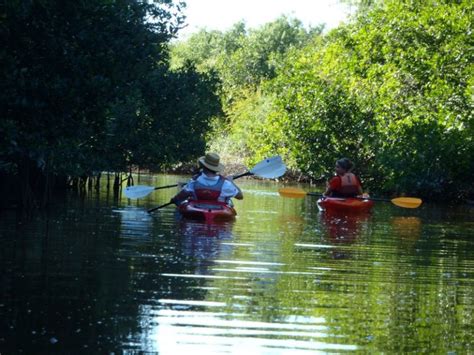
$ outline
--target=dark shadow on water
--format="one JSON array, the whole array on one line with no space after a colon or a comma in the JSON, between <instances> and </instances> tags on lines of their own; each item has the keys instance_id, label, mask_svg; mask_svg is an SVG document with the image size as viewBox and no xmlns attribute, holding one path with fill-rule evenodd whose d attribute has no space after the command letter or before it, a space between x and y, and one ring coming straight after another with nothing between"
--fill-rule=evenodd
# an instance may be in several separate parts
<instances>
[{"instance_id":1,"label":"dark shadow on water","mask_svg":"<svg viewBox=\"0 0 474 355\"><path fill-rule=\"evenodd\" d=\"M114 251L118 246L119 227L112 215L95 207L92 200L86 207L82 201L75 200L48 214L40 215L30 221L20 223L13 218L3 220L0 230L0 244L2 251L0 265L2 272L0 296L0 353L10 354L17 353L33 354L46 353L86 353L90 351L97 353L120 350L122 339L137 328L136 320L137 306L124 301L128 298L130 274L127 262L115 256ZM125 302L130 307L123 307Z\"/></svg>"}]
</instances>

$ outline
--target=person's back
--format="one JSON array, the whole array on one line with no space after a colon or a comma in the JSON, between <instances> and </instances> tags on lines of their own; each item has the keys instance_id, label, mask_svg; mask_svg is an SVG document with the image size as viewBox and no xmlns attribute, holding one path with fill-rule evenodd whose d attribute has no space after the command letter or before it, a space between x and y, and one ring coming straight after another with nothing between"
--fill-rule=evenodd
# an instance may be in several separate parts
<instances>
[{"instance_id":1,"label":"person's back","mask_svg":"<svg viewBox=\"0 0 474 355\"><path fill-rule=\"evenodd\" d=\"M339 176L340 180L340 184L333 192L334 197L353 197L359 195L361 192L361 187L360 182L356 175L350 172L348 172L343 175Z\"/></svg>"},{"instance_id":2,"label":"person's back","mask_svg":"<svg viewBox=\"0 0 474 355\"><path fill-rule=\"evenodd\" d=\"M230 202L230 198L243 199L242 191L233 183L232 178L222 176L218 173L224 170L224 166L219 161L220 159L218 155L214 153L209 153L199 159L198 163L202 171L191 179L176 196L171 199L171 202L178 204L187 199L211 201Z\"/></svg>"},{"instance_id":3,"label":"person's back","mask_svg":"<svg viewBox=\"0 0 474 355\"><path fill-rule=\"evenodd\" d=\"M336 197L354 197L362 194L362 187L360 181L356 175L351 172L353 168L353 164L350 160L346 158L341 158L336 163L336 176L329 181L328 186L324 194L325 196Z\"/></svg>"},{"instance_id":4,"label":"person's back","mask_svg":"<svg viewBox=\"0 0 474 355\"><path fill-rule=\"evenodd\" d=\"M188 183L189 190L193 193L192 198L195 200L218 201L221 195L223 187L225 183L225 178L221 176L208 171L208 169L203 169L203 172L199 176Z\"/></svg>"}]
</instances>

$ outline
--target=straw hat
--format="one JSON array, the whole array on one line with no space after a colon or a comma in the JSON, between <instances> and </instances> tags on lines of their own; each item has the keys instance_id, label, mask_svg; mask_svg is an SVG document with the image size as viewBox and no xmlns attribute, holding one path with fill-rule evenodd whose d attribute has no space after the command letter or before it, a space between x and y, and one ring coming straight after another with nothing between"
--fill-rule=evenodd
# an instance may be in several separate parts
<instances>
[{"instance_id":1,"label":"straw hat","mask_svg":"<svg viewBox=\"0 0 474 355\"><path fill-rule=\"evenodd\" d=\"M220 158L218 154L214 153L207 153L206 155L201 157L198 159L198 163L203 165L205 167L214 172L220 172L224 169L224 165L220 164Z\"/></svg>"}]
</instances>

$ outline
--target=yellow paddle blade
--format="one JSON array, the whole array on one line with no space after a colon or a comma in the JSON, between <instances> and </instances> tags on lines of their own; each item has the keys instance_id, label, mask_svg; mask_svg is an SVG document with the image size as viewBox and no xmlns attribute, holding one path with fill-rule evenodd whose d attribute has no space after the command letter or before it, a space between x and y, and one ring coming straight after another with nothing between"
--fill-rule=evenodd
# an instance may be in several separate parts
<instances>
[{"instance_id":1,"label":"yellow paddle blade","mask_svg":"<svg viewBox=\"0 0 474 355\"><path fill-rule=\"evenodd\" d=\"M392 199L391 198L391 202L397 206L405 208L417 208L422 204L422 200L418 198L408 197L400 197Z\"/></svg>"},{"instance_id":2,"label":"yellow paddle blade","mask_svg":"<svg viewBox=\"0 0 474 355\"><path fill-rule=\"evenodd\" d=\"M288 187L286 188L282 188L278 190L279 194L284 197L295 198L303 198L308 194L303 190L298 188Z\"/></svg>"}]
</instances>

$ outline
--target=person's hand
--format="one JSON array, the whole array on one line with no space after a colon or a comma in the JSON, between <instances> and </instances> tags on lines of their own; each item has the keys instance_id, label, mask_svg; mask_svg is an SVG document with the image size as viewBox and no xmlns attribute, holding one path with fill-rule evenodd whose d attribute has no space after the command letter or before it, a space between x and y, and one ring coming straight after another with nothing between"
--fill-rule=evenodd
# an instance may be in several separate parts
<instances>
[{"instance_id":1,"label":"person's hand","mask_svg":"<svg viewBox=\"0 0 474 355\"><path fill-rule=\"evenodd\" d=\"M178 188L181 189L188 183L184 182L178 182L177 185Z\"/></svg>"},{"instance_id":2,"label":"person's hand","mask_svg":"<svg viewBox=\"0 0 474 355\"><path fill-rule=\"evenodd\" d=\"M225 177L228 181L233 182L234 179L232 175L227 176Z\"/></svg>"}]
</instances>

